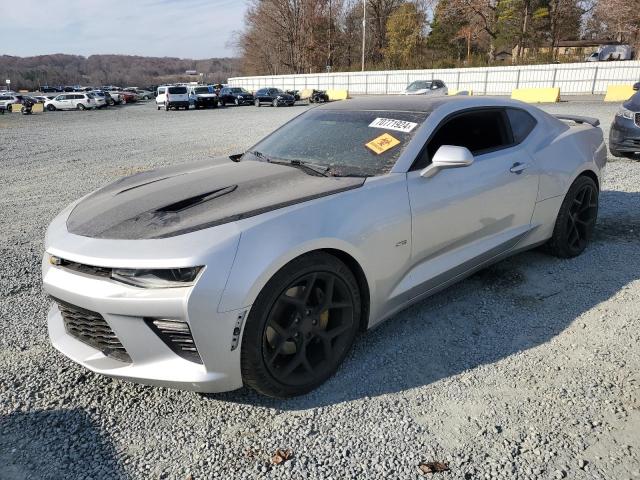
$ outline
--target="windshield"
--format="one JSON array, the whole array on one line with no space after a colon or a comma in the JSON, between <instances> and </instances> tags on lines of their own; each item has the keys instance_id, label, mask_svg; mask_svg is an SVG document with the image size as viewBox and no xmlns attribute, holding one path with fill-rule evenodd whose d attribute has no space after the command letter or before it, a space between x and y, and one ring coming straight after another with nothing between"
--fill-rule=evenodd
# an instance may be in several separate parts
<instances>
[{"instance_id":1,"label":"windshield","mask_svg":"<svg viewBox=\"0 0 640 480\"><path fill-rule=\"evenodd\" d=\"M209 88L210 87L198 87L194 89L194 92L197 94L206 94L210 93Z\"/></svg>"},{"instance_id":2,"label":"windshield","mask_svg":"<svg viewBox=\"0 0 640 480\"><path fill-rule=\"evenodd\" d=\"M257 144L249 151L262 153L260 160L287 161L295 161L320 165L329 168L328 174L336 176L376 176L388 173L395 163L404 149L428 114L421 112L310 110L291 121ZM256 155L247 157L253 160L257 159Z\"/></svg>"},{"instance_id":3,"label":"windshield","mask_svg":"<svg viewBox=\"0 0 640 480\"><path fill-rule=\"evenodd\" d=\"M413 81L407 88L408 91L412 91L426 89L431 89L432 83L433 82L427 81Z\"/></svg>"}]
</instances>

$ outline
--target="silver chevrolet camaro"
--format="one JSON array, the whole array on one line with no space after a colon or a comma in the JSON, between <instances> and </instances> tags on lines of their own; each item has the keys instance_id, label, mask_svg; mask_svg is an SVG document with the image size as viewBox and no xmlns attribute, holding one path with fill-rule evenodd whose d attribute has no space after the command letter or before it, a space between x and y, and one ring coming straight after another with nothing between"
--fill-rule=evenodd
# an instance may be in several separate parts
<instances>
[{"instance_id":1,"label":"silver chevrolet camaro","mask_svg":"<svg viewBox=\"0 0 640 480\"><path fill-rule=\"evenodd\" d=\"M521 102L484 97L393 97L351 99L307 110L241 154L150 171L123 178L75 202L54 219L47 231L42 269L45 292L54 300L47 318L52 344L67 356L95 372L143 383L208 392L228 391L246 385L268 396L287 397L311 391L334 373L347 354L358 332L375 326L402 309L504 257L541 245L551 254L565 258L580 254L589 242L597 216L600 180L606 160L606 150L597 120L586 117L555 117Z\"/></svg>"}]
</instances>

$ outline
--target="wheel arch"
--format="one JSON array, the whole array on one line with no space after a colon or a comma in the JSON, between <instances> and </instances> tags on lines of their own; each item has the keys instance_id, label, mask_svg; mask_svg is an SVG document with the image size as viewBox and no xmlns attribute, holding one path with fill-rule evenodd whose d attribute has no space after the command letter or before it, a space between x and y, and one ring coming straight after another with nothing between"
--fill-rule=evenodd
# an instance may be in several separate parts
<instances>
[{"instance_id":1,"label":"wheel arch","mask_svg":"<svg viewBox=\"0 0 640 480\"><path fill-rule=\"evenodd\" d=\"M590 169L587 169L580 172L573 181L572 183L578 178L581 176L585 176L590 178L595 182L596 186L599 192L600 190L600 180L598 176L594 171Z\"/></svg>"},{"instance_id":2,"label":"wheel arch","mask_svg":"<svg viewBox=\"0 0 640 480\"><path fill-rule=\"evenodd\" d=\"M365 331L368 327L369 321L370 299L370 291L368 281L363 269L357 260L353 256L342 250L331 248L316 250L317 251L324 252L336 257L346 265L356 278L361 296L361 310L360 331Z\"/></svg>"}]
</instances>

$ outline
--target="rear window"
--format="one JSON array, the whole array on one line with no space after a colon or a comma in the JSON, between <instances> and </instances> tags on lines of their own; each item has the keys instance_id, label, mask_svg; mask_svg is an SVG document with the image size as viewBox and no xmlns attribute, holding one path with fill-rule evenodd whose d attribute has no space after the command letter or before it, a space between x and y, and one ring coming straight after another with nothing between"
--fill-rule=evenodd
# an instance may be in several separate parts
<instances>
[{"instance_id":1,"label":"rear window","mask_svg":"<svg viewBox=\"0 0 640 480\"><path fill-rule=\"evenodd\" d=\"M330 173L336 176L374 176L388 173L427 116L427 113L417 112L310 110L285 125L259 143L252 149L273 160L297 160L330 167Z\"/></svg>"},{"instance_id":2,"label":"rear window","mask_svg":"<svg viewBox=\"0 0 640 480\"><path fill-rule=\"evenodd\" d=\"M509 108L507 112L512 131L513 137L515 144L520 143L526 138L536 125L536 120L527 112L521 109Z\"/></svg>"},{"instance_id":3,"label":"rear window","mask_svg":"<svg viewBox=\"0 0 640 480\"><path fill-rule=\"evenodd\" d=\"M432 85L432 82L428 81L414 81L407 87L407 91L415 91L425 89L431 89Z\"/></svg>"},{"instance_id":4,"label":"rear window","mask_svg":"<svg viewBox=\"0 0 640 480\"><path fill-rule=\"evenodd\" d=\"M187 92L187 88L185 87L169 87L168 89L168 93L173 94L186 94Z\"/></svg>"}]
</instances>

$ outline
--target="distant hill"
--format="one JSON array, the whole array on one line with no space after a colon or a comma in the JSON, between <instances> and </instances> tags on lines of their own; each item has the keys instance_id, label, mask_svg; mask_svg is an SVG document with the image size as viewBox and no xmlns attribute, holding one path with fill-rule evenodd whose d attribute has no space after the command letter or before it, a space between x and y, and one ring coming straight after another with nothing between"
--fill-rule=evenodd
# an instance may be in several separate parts
<instances>
[{"instance_id":1,"label":"distant hill","mask_svg":"<svg viewBox=\"0 0 640 480\"><path fill-rule=\"evenodd\" d=\"M0 56L0 83L4 86L4 79L11 79L11 89L34 89L41 85L70 85L97 86L101 85L142 86L181 81L195 81L201 79L209 83L225 82L227 78L239 75L239 64L236 58L215 58L199 60L121 55L92 55L88 57L63 54L54 54L30 57ZM184 73L193 70L204 75L190 76Z\"/></svg>"}]
</instances>

